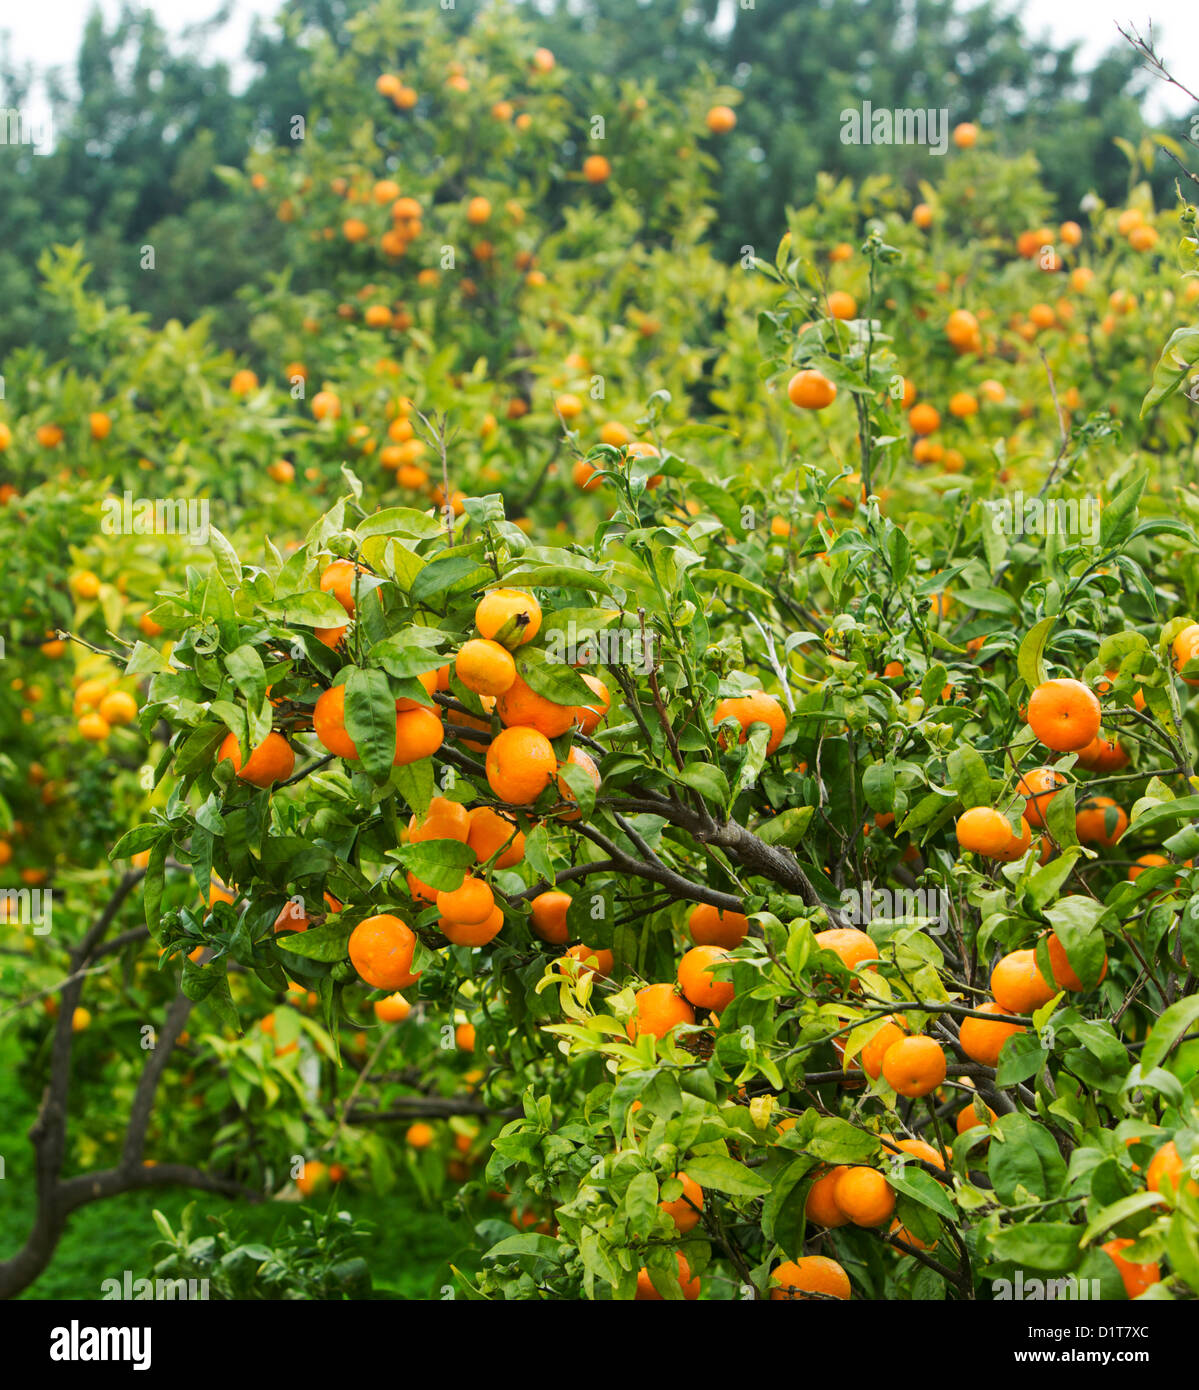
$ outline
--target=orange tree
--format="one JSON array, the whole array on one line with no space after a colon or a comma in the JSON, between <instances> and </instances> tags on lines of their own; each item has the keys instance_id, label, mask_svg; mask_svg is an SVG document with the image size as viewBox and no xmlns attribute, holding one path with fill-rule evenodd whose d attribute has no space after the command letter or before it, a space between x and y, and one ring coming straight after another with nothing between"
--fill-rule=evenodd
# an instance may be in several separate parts
<instances>
[{"instance_id":1,"label":"orange tree","mask_svg":"<svg viewBox=\"0 0 1199 1390\"><path fill-rule=\"evenodd\" d=\"M822 184L774 252L721 268L702 243L710 90L674 111L643 91L585 92L508 19L457 44L382 9L314 67L327 109L289 156L249 163L245 197L272 196L296 240L288 280L252 291L260 360L243 367L211 351L201 326L153 332L85 296L77 256L46 261L48 290L77 317L77 364L13 372L4 450L5 616L30 660L0 694L11 745L3 789L20 825L0 870L49 873L68 890L62 936L26 935L20 998L59 1001L54 1035L21 1013L31 1070L49 1047L55 1104L73 1064L130 1106L130 1126L43 1109L43 1211L30 1246L2 1268L5 1289L29 1281L76 1203L128 1187L177 1182L313 1196L345 1177L386 1186L402 1146L431 1193L451 1182L478 1220L481 1267L461 1288L487 1297L996 1296L1017 1270L1181 1297L1196 1289L1191 875L1194 553L1185 336L1172 342L1141 422L1148 366L1188 289L1160 254L1175 219L1154 213L1134 168L1127 206L1052 227L1030 162L998 160L975 132L914 199L885 180ZM103 503L126 492L210 501L211 544L99 526ZM99 671L141 706L135 727L104 716ZM600 115L608 172L578 143ZM128 1040L162 1009L167 1017L152 1051ZM108 934L136 891L145 923ZM67 840L101 785L113 803ZM52 544L67 514L72 569ZM97 873L102 845L129 872Z\"/></svg>"}]
</instances>

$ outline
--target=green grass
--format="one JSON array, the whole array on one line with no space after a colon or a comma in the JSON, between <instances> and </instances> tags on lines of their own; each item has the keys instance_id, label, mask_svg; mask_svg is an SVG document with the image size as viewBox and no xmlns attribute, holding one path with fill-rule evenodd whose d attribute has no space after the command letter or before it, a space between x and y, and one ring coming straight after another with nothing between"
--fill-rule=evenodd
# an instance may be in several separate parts
<instances>
[{"instance_id":1,"label":"green grass","mask_svg":"<svg viewBox=\"0 0 1199 1390\"><path fill-rule=\"evenodd\" d=\"M302 1209L297 1203L236 1203L225 1197L179 1189L129 1193L84 1207L73 1216L49 1267L21 1297L37 1299L100 1299L104 1279L119 1278L127 1268L138 1278L150 1273L152 1247L159 1237L151 1213L157 1207L177 1229L179 1215L189 1202L196 1202L199 1227L204 1216L234 1212L235 1226L244 1239L270 1242L281 1225L298 1223ZM427 1206L409 1177L401 1170L395 1187L383 1197L365 1189L343 1188L338 1194L338 1206L375 1229L363 1249L375 1288L388 1288L409 1299L440 1298L442 1286L451 1282L448 1264L466 1259L471 1234L468 1222ZM15 1042L11 1037L0 1040L0 1154L4 1157L6 1174L0 1201L0 1259L10 1257L25 1241L34 1211L32 1148L26 1135L35 1115L28 1097L15 1081Z\"/></svg>"}]
</instances>

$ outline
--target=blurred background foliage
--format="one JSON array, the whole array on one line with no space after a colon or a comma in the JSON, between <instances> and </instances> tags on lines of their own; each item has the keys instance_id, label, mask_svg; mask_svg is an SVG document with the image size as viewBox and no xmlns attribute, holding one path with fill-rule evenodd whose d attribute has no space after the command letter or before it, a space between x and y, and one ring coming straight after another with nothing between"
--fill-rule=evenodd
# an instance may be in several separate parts
<instances>
[{"instance_id":1,"label":"blurred background foliage","mask_svg":"<svg viewBox=\"0 0 1199 1390\"><path fill-rule=\"evenodd\" d=\"M771 247L786 210L810 199L819 170L830 168L856 179L884 169L911 188L929 174L929 153L920 146L844 145L840 111L868 99L876 109L948 108L950 125L967 118L995 132L999 153L1034 152L1061 217L1073 216L1088 190L1112 205L1127 195L1131 172L1112 144L1117 134L1137 144L1146 128L1140 102L1149 81L1134 52L1113 33L1113 47L1091 68L1081 65L1077 44L1058 48L1031 39L1016 12L990 1L967 7L955 0L758 0L539 0L518 5L566 67L603 88L633 82L676 96L706 74L719 73L742 93L736 130L718 176L714 252L733 260L745 245ZM71 68L36 74L5 46L0 52L0 90L5 108L22 107L36 79L44 75L54 112L55 145L48 155L16 147L0 163L0 358L20 344L43 347L52 359L64 350L67 322L45 310L32 269L46 246L85 240L97 290L148 313L154 324L207 311L217 343L245 351L251 311L236 293L279 263L284 229L265 207L241 200L217 175L219 166L241 166L250 150L291 143L294 118L310 114L311 44L322 35L343 51L352 45L350 22L371 0L285 0L276 22L255 24L244 56L248 82L205 54L205 41L229 18L228 4L178 38L167 34L151 10L127 2L112 23L93 13ZM450 32L467 30L487 3L460 0L441 16ZM1169 196L1173 173L1164 158L1150 175L1158 199ZM141 270L142 247L154 247L155 274ZM1162 128L1180 137L1188 120L1178 116Z\"/></svg>"}]
</instances>

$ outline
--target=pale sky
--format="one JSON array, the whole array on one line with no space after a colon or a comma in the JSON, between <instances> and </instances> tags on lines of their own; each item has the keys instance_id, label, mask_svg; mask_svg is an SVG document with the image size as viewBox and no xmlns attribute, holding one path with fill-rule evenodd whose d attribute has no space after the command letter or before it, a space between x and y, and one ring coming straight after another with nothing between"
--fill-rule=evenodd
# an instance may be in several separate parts
<instances>
[{"instance_id":1,"label":"pale sky","mask_svg":"<svg viewBox=\"0 0 1199 1390\"><path fill-rule=\"evenodd\" d=\"M1114 24L1134 25L1146 36L1152 19L1158 49L1174 76L1194 91L1199 91L1199 0L1049 0L1027 0L1023 7L1026 26L1035 37L1047 34L1058 43L1082 38L1085 57L1092 58L1122 42ZM0 28L10 35L13 56L19 61L29 59L38 67L72 64L87 15L97 2L110 20L119 10L121 0L50 0L42 4L6 5L0 13ZM208 51L234 61L242 51L254 16L269 17L278 9L277 0L235 0L232 17ZM177 33L189 24L208 18L218 8L219 0L144 0L158 15L165 27ZM1154 82L1149 114L1156 117L1164 110L1187 110L1190 104L1176 90Z\"/></svg>"}]
</instances>

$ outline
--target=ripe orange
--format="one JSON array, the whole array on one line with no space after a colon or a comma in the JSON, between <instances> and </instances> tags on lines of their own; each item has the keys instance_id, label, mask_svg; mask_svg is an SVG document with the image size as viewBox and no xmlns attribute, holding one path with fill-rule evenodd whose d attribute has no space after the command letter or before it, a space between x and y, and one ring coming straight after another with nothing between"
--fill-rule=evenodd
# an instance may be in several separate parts
<instances>
[{"instance_id":1,"label":"ripe orange","mask_svg":"<svg viewBox=\"0 0 1199 1390\"><path fill-rule=\"evenodd\" d=\"M476 638L468 640L459 651L455 660L455 672L462 685L476 694L498 696L507 691L516 679L516 667L511 653L498 643L489 639Z\"/></svg>"},{"instance_id":2,"label":"ripe orange","mask_svg":"<svg viewBox=\"0 0 1199 1390\"><path fill-rule=\"evenodd\" d=\"M321 591L332 594L350 617L354 616L356 607L354 595L356 576L364 571L346 559L336 559L329 564L322 573L319 584Z\"/></svg>"},{"instance_id":3,"label":"ripe orange","mask_svg":"<svg viewBox=\"0 0 1199 1390\"><path fill-rule=\"evenodd\" d=\"M743 942L748 932L748 919L742 914L729 910L720 910L708 904L701 904L694 906L688 918L688 926L693 942L697 945L719 946L733 951Z\"/></svg>"},{"instance_id":4,"label":"ripe orange","mask_svg":"<svg viewBox=\"0 0 1199 1390\"><path fill-rule=\"evenodd\" d=\"M830 1229L848 1224L850 1219L837 1204L835 1196L836 1186L840 1176L848 1170L842 1166L834 1166L817 1177L809 1189L805 1203L805 1217L811 1223Z\"/></svg>"},{"instance_id":5,"label":"ripe orange","mask_svg":"<svg viewBox=\"0 0 1199 1390\"><path fill-rule=\"evenodd\" d=\"M511 727L503 730L488 746L485 762L487 781L493 792L501 801L516 805L530 804L551 784L557 772L557 762L552 745L544 733L535 728Z\"/></svg>"},{"instance_id":6,"label":"ripe orange","mask_svg":"<svg viewBox=\"0 0 1199 1390\"><path fill-rule=\"evenodd\" d=\"M912 221L919 229L926 229L931 226L934 219L934 215L932 207L926 203L921 202L914 206L912 213Z\"/></svg>"},{"instance_id":7,"label":"ripe orange","mask_svg":"<svg viewBox=\"0 0 1199 1390\"><path fill-rule=\"evenodd\" d=\"M130 724L137 717L138 706L133 696L126 692L117 690L108 693L101 699L98 712L111 726L122 726Z\"/></svg>"},{"instance_id":8,"label":"ripe orange","mask_svg":"<svg viewBox=\"0 0 1199 1390\"><path fill-rule=\"evenodd\" d=\"M673 1175L681 1181L683 1189L682 1194L672 1201L663 1201L659 1203L660 1208L672 1218L680 1234L687 1234L699 1223L704 1203L703 1191L699 1184L684 1173L677 1173Z\"/></svg>"},{"instance_id":9,"label":"ripe orange","mask_svg":"<svg viewBox=\"0 0 1199 1390\"><path fill-rule=\"evenodd\" d=\"M335 393L328 391L322 391L315 394L312 400L312 409L314 417L318 420L330 419L335 420L340 417L342 409L340 399Z\"/></svg>"},{"instance_id":10,"label":"ripe orange","mask_svg":"<svg viewBox=\"0 0 1199 1390\"><path fill-rule=\"evenodd\" d=\"M956 418L966 418L977 413L978 409L978 403L977 398L968 392L961 391L953 394L950 398L948 405L949 413Z\"/></svg>"},{"instance_id":11,"label":"ripe orange","mask_svg":"<svg viewBox=\"0 0 1199 1390\"><path fill-rule=\"evenodd\" d=\"M1137 1299L1161 1279L1160 1267L1155 1263L1133 1264L1123 1258L1122 1252L1136 1242L1131 1238L1117 1238L1102 1244L1099 1248L1112 1259L1119 1273L1129 1299Z\"/></svg>"},{"instance_id":12,"label":"ripe orange","mask_svg":"<svg viewBox=\"0 0 1199 1390\"><path fill-rule=\"evenodd\" d=\"M470 833L471 814L463 804L441 797L436 797L431 800L424 819L419 822L414 814L409 820L408 843L418 843L429 840L452 839L466 844Z\"/></svg>"},{"instance_id":13,"label":"ripe orange","mask_svg":"<svg viewBox=\"0 0 1199 1390\"><path fill-rule=\"evenodd\" d=\"M951 312L946 322L945 333L951 344L957 347L967 347L979 337L979 323L975 315L968 310L958 309Z\"/></svg>"},{"instance_id":14,"label":"ripe orange","mask_svg":"<svg viewBox=\"0 0 1199 1390\"><path fill-rule=\"evenodd\" d=\"M787 391L791 403L800 409L820 410L825 408L835 400L837 393L837 386L822 373L814 369L805 369L796 373L789 381Z\"/></svg>"},{"instance_id":15,"label":"ripe orange","mask_svg":"<svg viewBox=\"0 0 1199 1390\"><path fill-rule=\"evenodd\" d=\"M105 412L92 412L89 416L89 429L92 439L96 441L102 441L107 438L111 431L112 425L111 419Z\"/></svg>"},{"instance_id":16,"label":"ripe orange","mask_svg":"<svg viewBox=\"0 0 1199 1390\"><path fill-rule=\"evenodd\" d=\"M685 998L695 1007L719 1013L725 1009L734 996L734 987L731 980L715 977L711 967L730 958L729 952L718 946L695 946L686 952L679 963L677 976L680 988Z\"/></svg>"},{"instance_id":17,"label":"ripe orange","mask_svg":"<svg viewBox=\"0 0 1199 1390\"><path fill-rule=\"evenodd\" d=\"M589 182L595 184L602 183L610 177L611 171L611 166L607 158L601 155L590 155L583 161L583 177Z\"/></svg>"},{"instance_id":18,"label":"ripe orange","mask_svg":"<svg viewBox=\"0 0 1199 1390\"><path fill-rule=\"evenodd\" d=\"M413 975L411 968L417 938L405 922L395 915L384 913L368 917L355 927L349 939L348 950L351 963L361 978L372 987L392 992L410 987L419 979L420 971Z\"/></svg>"},{"instance_id":19,"label":"ripe orange","mask_svg":"<svg viewBox=\"0 0 1199 1390\"><path fill-rule=\"evenodd\" d=\"M614 956L612 951L588 946L584 944L577 944L568 948L565 954L578 961L582 969L582 973L610 977L614 968Z\"/></svg>"},{"instance_id":20,"label":"ripe orange","mask_svg":"<svg viewBox=\"0 0 1199 1390\"><path fill-rule=\"evenodd\" d=\"M716 105L709 109L704 120L709 130L717 134L727 134L734 128L737 122L737 117L735 111L726 105Z\"/></svg>"},{"instance_id":21,"label":"ripe orange","mask_svg":"<svg viewBox=\"0 0 1199 1390\"><path fill-rule=\"evenodd\" d=\"M1026 1030L1023 1026L999 1021L989 1021L971 1017L962 1019L959 1032L959 1041L963 1051L974 1061L993 1068L998 1065L1000 1050L1009 1037ZM1007 1011L997 1003L988 1002L978 1006L978 1013L1001 1014Z\"/></svg>"},{"instance_id":22,"label":"ripe orange","mask_svg":"<svg viewBox=\"0 0 1199 1390\"><path fill-rule=\"evenodd\" d=\"M1045 817L1049 803L1059 788L1066 784L1067 777L1051 768L1041 767L1032 769L1021 777L1016 784L1016 792L1027 800L1024 815L1030 826L1040 829L1046 829Z\"/></svg>"},{"instance_id":23,"label":"ripe orange","mask_svg":"<svg viewBox=\"0 0 1199 1390\"><path fill-rule=\"evenodd\" d=\"M478 925L487 919L495 909L495 898L491 888L484 880L468 875L457 889L437 892L436 905L444 920L454 925Z\"/></svg>"},{"instance_id":24,"label":"ripe orange","mask_svg":"<svg viewBox=\"0 0 1199 1390\"><path fill-rule=\"evenodd\" d=\"M828 295L828 306L830 314L837 319L846 320L853 319L857 313L857 303L853 296L844 291L834 291Z\"/></svg>"},{"instance_id":25,"label":"ripe orange","mask_svg":"<svg viewBox=\"0 0 1199 1390\"><path fill-rule=\"evenodd\" d=\"M481 196L477 196L470 199L467 206L466 213L467 221L472 225L482 225L489 220L492 210L489 200Z\"/></svg>"},{"instance_id":26,"label":"ripe orange","mask_svg":"<svg viewBox=\"0 0 1199 1390\"><path fill-rule=\"evenodd\" d=\"M862 1068L871 1078L877 1080L881 1073L884 1057L891 1046L904 1038L905 1032L898 1019L889 1018L862 1049L859 1055L859 1061Z\"/></svg>"},{"instance_id":27,"label":"ripe orange","mask_svg":"<svg viewBox=\"0 0 1199 1390\"><path fill-rule=\"evenodd\" d=\"M574 721L584 735L590 735L607 717L610 706L610 697L606 685L598 678L582 672L582 678L593 693L593 698L586 703L571 707Z\"/></svg>"},{"instance_id":28,"label":"ripe orange","mask_svg":"<svg viewBox=\"0 0 1199 1390\"><path fill-rule=\"evenodd\" d=\"M926 402L921 402L914 405L910 410L908 415L909 423L914 433L924 436L933 433L939 426L941 421L939 412L933 406Z\"/></svg>"},{"instance_id":29,"label":"ripe orange","mask_svg":"<svg viewBox=\"0 0 1199 1390\"><path fill-rule=\"evenodd\" d=\"M1017 1015L1029 1014L1052 998L1057 991L1046 981L1037 968L1034 949L1015 950L1002 957L997 963L990 976L990 985L995 1001L1005 1013Z\"/></svg>"},{"instance_id":30,"label":"ripe orange","mask_svg":"<svg viewBox=\"0 0 1199 1390\"><path fill-rule=\"evenodd\" d=\"M1070 964L1064 946L1055 933L1049 933L1047 944L1053 983L1058 987L1073 992L1080 992L1083 988L1082 982ZM1105 953L1098 984L1107 976L1108 961Z\"/></svg>"},{"instance_id":31,"label":"ripe orange","mask_svg":"<svg viewBox=\"0 0 1199 1390\"><path fill-rule=\"evenodd\" d=\"M771 1287L770 1298L774 1301L801 1300L811 1293L821 1294L843 1300L851 1299L851 1285L847 1274L840 1264L826 1256L806 1256L794 1261L783 1262L772 1271L770 1277Z\"/></svg>"},{"instance_id":32,"label":"ripe orange","mask_svg":"<svg viewBox=\"0 0 1199 1390\"><path fill-rule=\"evenodd\" d=\"M534 691L519 673L515 673L513 683L497 697L496 708L502 723L507 727L525 726L540 732L548 739L559 737L570 729L574 722L574 707L556 703Z\"/></svg>"},{"instance_id":33,"label":"ripe orange","mask_svg":"<svg viewBox=\"0 0 1199 1390\"><path fill-rule=\"evenodd\" d=\"M535 935L550 944L565 945L569 940L569 930L567 924L567 914L572 900L569 894L559 890L548 890L536 896L531 903L531 927Z\"/></svg>"},{"instance_id":34,"label":"ripe orange","mask_svg":"<svg viewBox=\"0 0 1199 1390\"><path fill-rule=\"evenodd\" d=\"M275 732L268 733L264 741L254 748L248 760L242 764L237 736L230 731L221 743L217 757L218 762L231 758L235 775L241 780L260 788L267 788L279 781L284 781L292 775L295 765L294 751L283 736Z\"/></svg>"},{"instance_id":35,"label":"ripe orange","mask_svg":"<svg viewBox=\"0 0 1199 1390\"><path fill-rule=\"evenodd\" d=\"M1148 1166L1146 1174L1146 1186L1149 1191L1176 1195L1180 1188L1186 1169L1175 1143L1172 1139L1157 1150ZM1186 1185L1190 1195L1199 1196L1199 1183L1189 1178Z\"/></svg>"},{"instance_id":36,"label":"ripe orange","mask_svg":"<svg viewBox=\"0 0 1199 1390\"><path fill-rule=\"evenodd\" d=\"M246 369L236 371L230 382L230 390L233 395L241 397L247 395L258 387L258 378L252 370Z\"/></svg>"},{"instance_id":37,"label":"ripe orange","mask_svg":"<svg viewBox=\"0 0 1199 1390\"><path fill-rule=\"evenodd\" d=\"M69 587L77 598L88 600L96 598L100 592L101 582L99 578L95 573L88 570L84 570L73 573L68 580Z\"/></svg>"},{"instance_id":38,"label":"ripe orange","mask_svg":"<svg viewBox=\"0 0 1199 1390\"><path fill-rule=\"evenodd\" d=\"M999 858L1007 853L1015 837L1007 817L995 808L978 806L968 809L957 821L955 831L959 845L965 850L972 851L989 858Z\"/></svg>"},{"instance_id":39,"label":"ripe orange","mask_svg":"<svg viewBox=\"0 0 1199 1390\"><path fill-rule=\"evenodd\" d=\"M524 857L525 835L517 827L515 822L488 806L479 806L469 813L466 841L481 863L486 863L498 854L492 867L499 869L511 867Z\"/></svg>"},{"instance_id":40,"label":"ripe orange","mask_svg":"<svg viewBox=\"0 0 1199 1390\"><path fill-rule=\"evenodd\" d=\"M1093 692L1080 681L1068 677L1045 681L1033 691L1027 705L1027 719L1029 726L1043 745L1056 751L1075 751L1085 748L1098 734L1101 715L1099 701Z\"/></svg>"},{"instance_id":41,"label":"ripe orange","mask_svg":"<svg viewBox=\"0 0 1199 1390\"><path fill-rule=\"evenodd\" d=\"M1075 828L1079 841L1084 844L1093 843L1106 848L1113 847L1128 827L1128 815L1109 797L1089 797L1081 803L1076 816Z\"/></svg>"},{"instance_id":42,"label":"ripe orange","mask_svg":"<svg viewBox=\"0 0 1199 1390\"><path fill-rule=\"evenodd\" d=\"M664 1037L676 1026L694 1024L694 1013L690 1005L675 992L674 986L667 984L655 984L643 988L634 995L634 1010L626 1028L629 1036L633 1040L642 1033L648 1033L659 1039Z\"/></svg>"},{"instance_id":43,"label":"ripe orange","mask_svg":"<svg viewBox=\"0 0 1199 1390\"><path fill-rule=\"evenodd\" d=\"M977 126L970 122L963 122L956 126L952 133L952 138L956 147L960 149L972 149L976 143L978 135Z\"/></svg>"},{"instance_id":44,"label":"ripe orange","mask_svg":"<svg viewBox=\"0 0 1199 1390\"><path fill-rule=\"evenodd\" d=\"M373 1007L376 1017L383 1023L396 1023L405 1021L411 1012L411 1005L400 993L396 992L389 995L383 999L374 1002Z\"/></svg>"},{"instance_id":45,"label":"ripe orange","mask_svg":"<svg viewBox=\"0 0 1199 1390\"><path fill-rule=\"evenodd\" d=\"M902 1139L896 1140L888 1136L882 1141L888 1150L897 1153L902 1152L944 1170L945 1162L939 1150L925 1141L917 1139Z\"/></svg>"},{"instance_id":46,"label":"ripe orange","mask_svg":"<svg viewBox=\"0 0 1199 1390\"><path fill-rule=\"evenodd\" d=\"M417 1122L410 1126L406 1133L406 1141L412 1147L419 1150L427 1148L434 1142L435 1132L431 1126L424 1122Z\"/></svg>"},{"instance_id":47,"label":"ripe orange","mask_svg":"<svg viewBox=\"0 0 1199 1390\"><path fill-rule=\"evenodd\" d=\"M502 930L504 923L503 910L498 904L482 922L474 923L463 923L455 922L443 917L436 925L448 939L456 945L474 947L486 945Z\"/></svg>"},{"instance_id":48,"label":"ripe orange","mask_svg":"<svg viewBox=\"0 0 1199 1390\"><path fill-rule=\"evenodd\" d=\"M854 928L830 928L815 934L816 944L822 949L833 951L850 971L865 963L879 960L879 953L876 945L866 933Z\"/></svg>"},{"instance_id":49,"label":"ripe orange","mask_svg":"<svg viewBox=\"0 0 1199 1390\"><path fill-rule=\"evenodd\" d=\"M698 1299L701 1291L701 1281L698 1276L692 1277L689 1265L681 1252L676 1252L678 1267L678 1279L684 1300L693 1301ZM642 1267L637 1277L635 1301L664 1301L663 1296L654 1288L648 1269Z\"/></svg>"},{"instance_id":50,"label":"ripe orange","mask_svg":"<svg viewBox=\"0 0 1199 1390\"><path fill-rule=\"evenodd\" d=\"M1013 862L1023 856L1031 846L1031 830L1026 819L1021 817L1019 835L1013 835L1006 846L994 856L1002 862Z\"/></svg>"},{"instance_id":51,"label":"ripe orange","mask_svg":"<svg viewBox=\"0 0 1199 1390\"><path fill-rule=\"evenodd\" d=\"M885 1079L897 1093L909 1098L923 1096L936 1089L946 1078L947 1062L944 1050L935 1040L923 1035L914 1035L895 1042L884 1054L882 1070Z\"/></svg>"},{"instance_id":52,"label":"ripe orange","mask_svg":"<svg viewBox=\"0 0 1199 1390\"><path fill-rule=\"evenodd\" d=\"M959 1136L965 1133L970 1129L984 1125L988 1122L980 1119L976 1113L973 1103L965 1106L959 1111L956 1121L956 1130ZM986 1108L989 1119L989 1123L993 1124L998 1118L995 1111L988 1106Z\"/></svg>"},{"instance_id":53,"label":"ripe orange","mask_svg":"<svg viewBox=\"0 0 1199 1390\"><path fill-rule=\"evenodd\" d=\"M889 1222L894 1212L895 1194L883 1174L876 1169L862 1166L847 1166L840 1171L833 1192L835 1202L842 1212L853 1224L863 1227L880 1226Z\"/></svg>"},{"instance_id":54,"label":"ripe orange","mask_svg":"<svg viewBox=\"0 0 1199 1390\"><path fill-rule=\"evenodd\" d=\"M723 720L731 717L741 726L740 743L746 742L751 727L757 723L765 723L770 731L766 752L768 756L778 748L786 730L786 716L777 699L758 690L742 697L727 697L718 703L713 714L713 727L718 727ZM720 747L724 747L722 734Z\"/></svg>"}]
</instances>

